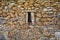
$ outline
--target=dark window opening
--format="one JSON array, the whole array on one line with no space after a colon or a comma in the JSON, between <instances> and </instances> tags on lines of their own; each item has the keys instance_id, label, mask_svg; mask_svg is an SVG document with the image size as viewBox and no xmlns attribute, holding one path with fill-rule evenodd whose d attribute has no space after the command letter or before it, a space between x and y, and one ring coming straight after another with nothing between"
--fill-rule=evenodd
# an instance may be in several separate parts
<instances>
[{"instance_id":1,"label":"dark window opening","mask_svg":"<svg viewBox=\"0 0 60 40\"><path fill-rule=\"evenodd\" d=\"M31 19L31 12L28 12L28 24L31 24L32 20Z\"/></svg>"}]
</instances>

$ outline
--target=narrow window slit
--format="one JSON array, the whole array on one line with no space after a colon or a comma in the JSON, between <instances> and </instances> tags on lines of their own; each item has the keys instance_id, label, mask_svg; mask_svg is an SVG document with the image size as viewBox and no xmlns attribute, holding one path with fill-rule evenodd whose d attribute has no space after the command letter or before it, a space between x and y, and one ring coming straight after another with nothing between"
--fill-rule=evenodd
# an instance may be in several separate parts
<instances>
[{"instance_id":1,"label":"narrow window slit","mask_svg":"<svg viewBox=\"0 0 60 40\"><path fill-rule=\"evenodd\" d=\"M34 12L26 12L26 23L29 25L34 25Z\"/></svg>"},{"instance_id":2,"label":"narrow window slit","mask_svg":"<svg viewBox=\"0 0 60 40\"><path fill-rule=\"evenodd\" d=\"M32 12L28 12L28 24L31 25L32 24L31 13Z\"/></svg>"}]
</instances>

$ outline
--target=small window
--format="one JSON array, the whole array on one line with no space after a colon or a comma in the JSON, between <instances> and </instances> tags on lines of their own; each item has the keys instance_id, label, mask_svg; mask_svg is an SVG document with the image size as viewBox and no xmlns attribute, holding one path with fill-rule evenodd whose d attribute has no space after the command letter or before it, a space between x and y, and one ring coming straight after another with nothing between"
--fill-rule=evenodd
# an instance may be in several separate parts
<instances>
[{"instance_id":1,"label":"small window","mask_svg":"<svg viewBox=\"0 0 60 40\"><path fill-rule=\"evenodd\" d=\"M27 12L26 15L26 23L28 23L28 25L34 25L34 13L32 12Z\"/></svg>"},{"instance_id":2,"label":"small window","mask_svg":"<svg viewBox=\"0 0 60 40\"><path fill-rule=\"evenodd\" d=\"M28 23L29 23L33 22L31 20L31 12L28 12Z\"/></svg>"}]
</instances>

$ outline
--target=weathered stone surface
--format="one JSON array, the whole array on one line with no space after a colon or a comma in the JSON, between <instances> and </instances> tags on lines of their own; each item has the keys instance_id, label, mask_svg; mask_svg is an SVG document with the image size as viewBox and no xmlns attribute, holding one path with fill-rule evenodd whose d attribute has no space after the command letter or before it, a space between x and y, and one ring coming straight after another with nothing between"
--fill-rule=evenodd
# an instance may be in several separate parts
<instances>
[{"instance_id":1,"label":"weathered stone surface","mask_svg":"<svg viewBox=\"0 0 60 40\"><path fill-rule=\"evenodd\" d=\"M43 16L39 13L37 13L36 16L40 18Z\"/></svg>"},{"instance_id":2,"label":"weathered stone surface","mask_svg":"<svg viewBox=\"0 0 60 40\"><path fill-rule=\"evenodd\" d=\"M25 1L20 0L22 1L18 0L16 1L11 1L5 2L7 1L1 1L0 4L1 2L0 6L0 18L1 16L2 18L3 16L3 20L1 20L1 17L0 19L0 25L3 29L4 30L0 30L0 32L5 35L6 36L7 35L8 39L9 40L37 40L48 39L49 40L51 38L56 37L53 35L56 31L60 31L58 30L60 27L59 28L60 24L60 4L59 6L60 3L54 0L48 0L50 1L46 0L35 0L37 1L33 0L29 0L31 1L27 0L26 1L24 0ZM26 18L26 13L28 13L29 12L34 13L34 19L31 21L34 21L34 25L29 25L27 22L26 24L26 20L29 20L27 19ZM7 34L6 35L3 33L5 32L6 33L7 31ZM6 18L6 22L5 20Z\"/></svg>"}]
</instances>

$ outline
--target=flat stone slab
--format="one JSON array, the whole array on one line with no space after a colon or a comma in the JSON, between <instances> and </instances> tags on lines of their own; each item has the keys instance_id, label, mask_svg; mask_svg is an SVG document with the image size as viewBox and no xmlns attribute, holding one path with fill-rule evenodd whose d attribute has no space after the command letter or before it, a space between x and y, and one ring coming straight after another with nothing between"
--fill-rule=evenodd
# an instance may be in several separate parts
<instances>
[{"instance_id":1,"label":"flat stone slab","mask_svg":"<svg viewBox=\"0 0 60 40\"><path fill-rule=\"evenodd\" d=\"M0 35L0 40L6 40L4 36L2 35Z\"/></svg>"}]
</instances>

